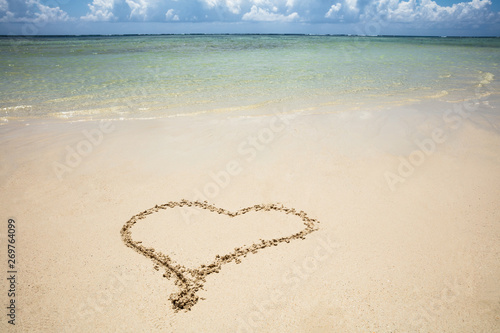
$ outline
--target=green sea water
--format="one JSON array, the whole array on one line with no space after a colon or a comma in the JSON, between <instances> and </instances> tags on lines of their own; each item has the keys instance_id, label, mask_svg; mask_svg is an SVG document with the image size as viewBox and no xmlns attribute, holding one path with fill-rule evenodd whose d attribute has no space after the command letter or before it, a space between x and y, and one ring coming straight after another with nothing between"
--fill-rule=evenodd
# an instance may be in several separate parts
<instances>
[{"instance_id":1,"label":"green sea water","mask_svg":"<svg viewBox=\"0 0 500 333\"><path fill-rule=\"evenodd\" d=\"M338 36L248 35L159 35L155 36L136 36L0 38L0 117L3 122L18 119L43 118L95 119L100 118L155 118L205 113L252 114L266 114L272 111L324 113L407 104L427 100L458 101L472 97L479 87L492 86L500 76L500 38L359 37Z\"/></svg>"}]
</instances>

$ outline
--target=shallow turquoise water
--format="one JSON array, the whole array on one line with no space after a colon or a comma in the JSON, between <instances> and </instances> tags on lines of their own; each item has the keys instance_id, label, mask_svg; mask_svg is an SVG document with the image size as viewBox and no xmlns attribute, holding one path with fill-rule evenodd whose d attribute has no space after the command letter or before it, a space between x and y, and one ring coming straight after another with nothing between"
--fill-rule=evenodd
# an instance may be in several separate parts
<instances>
[{"instance_id":1,"label":"shallow turquoise water","mask_svg":"<svg viewBox=\"0 0 500 333\"><path fill-rule=\"evenodd\" d=\"M435 99L455 101L472 96L479 85L491 84L500 74L500 38L419 38L320 36L246 35L178 35L172 36L50 37L24 38L0 38L0 117L7 119L20 119L36 117L91 118L125 118L160 117L211 112L221 112L249 114L264 114L273 109L284 111L328 112L402 104L428 99Z\"/></svg>"}]
</instances>

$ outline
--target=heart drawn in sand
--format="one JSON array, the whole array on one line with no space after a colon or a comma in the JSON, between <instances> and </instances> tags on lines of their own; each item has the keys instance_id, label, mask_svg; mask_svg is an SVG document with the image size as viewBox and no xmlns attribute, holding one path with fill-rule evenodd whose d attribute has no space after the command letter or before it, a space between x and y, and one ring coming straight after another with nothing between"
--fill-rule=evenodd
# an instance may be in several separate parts
<instances>
[{"instance_id":1,"label":"heart drawn in sand","mask_svg":"<svg viewBox=\"0 0 500 333\"><path fill-rule=\"evenodd\" d=\"M168 278L175 277L175 283L181 290L170 295L169 299L172 303L175 310L189 310L198 302L199 298L196 294L203 286L208 275L219 272L222 266L233 261L240 263L241 257L245 257L249 253L255 253L265 248L277 245L297 239L304 239L307 234L319 229L316 225L320 221L308 217L304 211L298 211L293 208L287 208L280 204L265 204L255 205L232 212L212 205L206 202L182 200L178 202L171 201L165 204L153 207L133 216L130 220L125 223L121 230L122 239L126 245L153 261L155 265L165 269L164 277ZM148 215L167 209L184 206L200 208L219 214L224 214L232 218L254 211L276 211L294 215L300 218L305 226L301 231L289 236L267 240L261 240L248 246L244 245L225 255L216 255L213 262L193 269L179 264L169 256L154 249L142 245L142 241L133 241L130 229L140 220L144 220Z\"/></svg>"}]
</instances>

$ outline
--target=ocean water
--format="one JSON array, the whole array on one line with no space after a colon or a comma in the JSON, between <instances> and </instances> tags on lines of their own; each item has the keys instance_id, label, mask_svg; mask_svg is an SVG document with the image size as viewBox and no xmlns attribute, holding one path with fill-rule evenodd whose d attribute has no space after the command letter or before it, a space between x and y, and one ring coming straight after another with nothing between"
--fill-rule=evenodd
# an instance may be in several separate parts
<instances>
[{"instance_id":1,"label":"ocean water","mask_svg":"<svg viewBox=\"0 0 500 333\"><path fill-rule=\"evenodd\" d=\"M57 118L77 120L106 118L119 119L182 116L204 113L225 113L233 115L252 115L267 114L274 111L285 112L328 113L368 108L373 109L432 100L455 102L474 97L480 88L486 94L496 93L494 83L500 76L500 38L352 37L344 36L246 35L160 35L146 36L65 37L0 37L0 123L36 118Z\"/></svg>"}]
</instances>

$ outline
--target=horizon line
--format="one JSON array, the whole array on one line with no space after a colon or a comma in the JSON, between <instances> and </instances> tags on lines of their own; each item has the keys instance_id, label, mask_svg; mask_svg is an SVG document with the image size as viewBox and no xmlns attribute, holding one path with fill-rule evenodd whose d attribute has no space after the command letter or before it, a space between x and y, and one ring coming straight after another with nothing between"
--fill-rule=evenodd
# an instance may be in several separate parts
<instances>
[{"instance_id":1,"label":"horizon line","mask_svg":"<svg viewBox=\"0 0 500 333\"><path fill-rule=\"evenodd\" d=\"M121 34L59 34L21 35L11 34L13 35L0 34L0 38L19 38L56 37L124 37L147 36L228 36L232 35L237 36L295 36L321 36L344 37L385 37L396 38L400 37L419 38L500 38L500 35L494 36L474 36L452 35L397 35L391 34L383 35L347 34L323 34L301 33L203 33L153 33Z\"/></svg>"}]
</instances>

